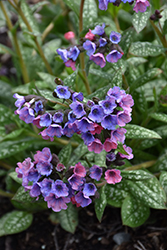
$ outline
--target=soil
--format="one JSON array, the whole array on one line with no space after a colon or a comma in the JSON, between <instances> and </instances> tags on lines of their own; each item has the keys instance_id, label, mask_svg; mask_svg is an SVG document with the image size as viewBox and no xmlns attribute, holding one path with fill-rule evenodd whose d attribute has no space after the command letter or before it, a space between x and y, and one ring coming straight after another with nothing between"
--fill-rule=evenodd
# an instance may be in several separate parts
<instances>
[{"instance_id":1,"label":"soil","mask_svg":"<svg viewBox=\"0 0 167 250\"><path fill-rule=\"evenodd\" d=\"M40 250L42 249L47 250L81 250L85 249L90 250L136 250L167 250L167 212L162 210L152 210L151 215L145 224L137 228L131 228L122 225L121 217L119 208L109 207L106 208L101 223L96 218L93 206L93 204L79 211L79 224L74 234L64 231L59 224L55 225L49 220L50 210L45 211L34 214L33 224L25 231L17 234L0 237L0 250ZM0 196L0 217L4 214L13 210L13 207L9 199Z\"/></svg>"}]
</instances>

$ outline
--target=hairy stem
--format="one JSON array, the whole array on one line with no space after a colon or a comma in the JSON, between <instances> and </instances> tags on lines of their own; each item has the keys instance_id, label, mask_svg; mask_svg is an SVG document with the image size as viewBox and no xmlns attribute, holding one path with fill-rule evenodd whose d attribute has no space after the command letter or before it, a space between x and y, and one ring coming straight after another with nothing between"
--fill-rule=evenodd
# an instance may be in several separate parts
<instances>
[{"instance_id":1,"label":"hairy stem","mask_svg":"<svg viewBox=\"0 0 167 250\"><path fill-rule=\"evenodd\" d=\"M143 168L148 168L155 164L156 161L154 160L150 161L148 161L137 165L125 168L124 170L137 170Z\"/></svg>"},{"instance_id":2,"label":"hairy stem","mask_svg":"<svg viewBox=\"0 0 167 250\"><path fill-rule=\"evenodd\" d=\"M9 198L13 198L14 194L6 192L0 189L0 196L8 197Z\"/></svg>"}]
</instances>

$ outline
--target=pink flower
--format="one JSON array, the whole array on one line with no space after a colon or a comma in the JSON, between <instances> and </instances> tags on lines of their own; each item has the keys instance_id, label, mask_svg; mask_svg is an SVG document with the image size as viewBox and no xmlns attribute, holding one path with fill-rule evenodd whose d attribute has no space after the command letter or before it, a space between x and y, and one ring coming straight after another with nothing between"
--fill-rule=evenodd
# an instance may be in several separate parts
<instances>
[{"instance_id":1,"label":"pink flower","mask_svg":"<svg viewBox=\"0 0 167 250\"><path fill-rule=\"evenodd\" d=\"M120 182L122 178L120 174L121 173L120 170L114 169L110 169L106 171L105 174L105 178L108 184L113 184L118 183Z\"/></svg>"},{"instance_id":2,"label":"pink flower","mask_svg":"<svg viewBox=\"0 0 167 250\"><path fill-rule=\"evenodd\" d=\"M88 145L88 150L90 151L94 151L95 153L99 153L103 150L103 146L100 140L96 138L93 142Z\"/></svg>"},{"instance_id":3,"label":"pink flower","mask_svg":"<svg viewBox=\"0 0 167 250\"><path fill-rule=\"evenodd\" d=\"M103 129L104 128L96 123L93 124L94 130L89 132L91 132L91 134L95 135L96 134L100 134Z\"/></svg>"},{"instance_id":4,"label":"pink flower","mask_svg":"<svg viewBox=\"0 0 167 250\"><path fill-rule=\"evenodd\" d=\"M129 160L133 158L132 149L129 147L125 145L123 145L124 150L129 154L127 155L120 153L119 153L122 158L124 158L129 159Z\"/></svg>"},{"instance_id":5,"label":"pink flower","mask_svg":"<svg viewBox=\"0 0 167 250\"><path fill-rule=\"evenodd\" d=\"M75 63L73 60L69 59L66 63L65 61L65 66L67 67L71 67L74 72L76 70Z\"/></svg>"},{"instance_id":6,"label":"pink flower","mask_svg":"<svg viewBox=\"0 0 167 250\"><path fill-rule=\"evenodd\" d=\"M91 31L91 29L89 29L89 32L85 35L85 39L86 38L92 41L94 40L95 36Z\"/></svg>"},{"instance_id":7,"label":"pink flower","mask_svg":"<svg viewBox=\"0 0 167 250\"><path fill-rule=\"evenodd\" d=\"M74 170L74 174L75 174L81 177L85 177L86 175L86 170L84 166L79 162L75 165Z\"/></svg>"},{"instance_id":8,"label":"pink flower","mask_svg":"<svg viewBox=\"0 0 167 250\"><path fill-rule=\"evenodd\" d=\"M117 147L117 143L116 143L109 138L107 138L104 143L104 149L106 152L110 152L112 148L113 149L116 149Z\"/></svg>"},{"instance_id":9,"label":"pink flower","mask_svg":"<svg viewBox=\"0 0 167 250\"><path fill-rule=\"evenodd\" d=\"M136 1L135 5L133 9L137 14L140 10L140 12L145 12L148 6L150 6L149 2L146 0L136 0Z\"/></svg>"},{"instance_id":10,"label":"pink flower","mask_svg":"<svg viewBox=\"0 0 167 250\"><path fill-rule=\"evenodd\" d=\"M70 31L64 34L65 39L69 40L69 41L74 38L75 38L75 36L74 32Z\"/></svg>"},{"instance_id":11,"label":"pink flower","mask_svg":"<svg viewBox=\"0 0 167 250\"><path fill-rule=\"evenodd\" d=\"M98 65L102 68L106 65L106 62L103 54L99 53L97 53L92 55L91 55L89 59L93 61L94 63Z\"/></svg>"}]
</instances>

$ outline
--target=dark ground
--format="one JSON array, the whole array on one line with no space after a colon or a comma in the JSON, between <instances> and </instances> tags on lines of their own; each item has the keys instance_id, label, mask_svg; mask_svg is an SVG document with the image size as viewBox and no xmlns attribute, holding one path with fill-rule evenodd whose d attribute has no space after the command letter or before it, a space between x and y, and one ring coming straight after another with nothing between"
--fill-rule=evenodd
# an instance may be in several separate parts
<instances>
[{"instance_id":1,"label":"dark ground","mask_svg":"<svg viewBox=\"0 0 167 250\"><path fill-rule=\"evenodd\" d=\"M134 229L122 225L119 208L107 207L106 209L101 223L99 223L96 217L92 206L91 205L86 208L79 211L79 224L74 234L68 233L61 228L59 224L53 225L48 219L50 212L49 210L34 214L34 219L32 224L26 231L17 234L0 237L0 250L58 250L116 250L167 250L167 212L159 210L152 210L150 217L144 225ZM4 213L14 210L8 198L0 197L0 218ZM118 243L120 237L118 233L121 233L121 235L125 241L129 239L129 241L127 242ZM118 239L114 241L113 237Z\"/></svg>"}]
</instances>

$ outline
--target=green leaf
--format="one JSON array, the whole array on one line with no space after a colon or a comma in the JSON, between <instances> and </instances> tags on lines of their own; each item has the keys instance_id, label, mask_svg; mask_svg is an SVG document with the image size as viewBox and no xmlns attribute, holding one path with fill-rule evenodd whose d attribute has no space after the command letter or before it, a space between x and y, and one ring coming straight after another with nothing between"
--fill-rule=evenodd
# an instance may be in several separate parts
<instances>
[{"instance_id":1,"label":"green leaf","mask_svg":"<svg viewBox=\"0 0 167 250\"><path fill-rule=\"evenodd\" d=\"M20 135L26 130L22 129L17 129L19 130L15 130L5 136L4 136L2 140L0 140L1 141L7 140L14 139L18 137L20 136L18 135Z\"/></svg>"},{"instance_id":2,"label":"green leaf","mask_svg":"<svg viewBox=\"0 0 167 250\"><path fill-rule=\"evenodd\" d=\"M70 204L69 202L68 207L66 210L62 210L58 213L58 217L61 227L65 230L71 233L74 233L76 228L78 224L78 215L76 207L71 203Z\"/></svg>"},{"instance_id":3,"label":"green leaf","mask_svg":"<svg viewBox=\"0 0 167 250\"><path fill-rule=\"evenodd\" d=\"M80 159L82 156L88 152L89 152L87 146L83 143L81 143L73 152L72 156L69 161L68 164L69 166L73 164L73 162L76 162L76 160Z\"/></svg>"},{"instance_id":4,"label":"green leaf","mask_svg":"<svg viewBox=\"0 0 167 250\"><path fill-rule=\"evenodd\" d=\"M22 184L22 178L18 178L17 176L18 174L14 171L15 172L10 172L9 175L12 179L16 181L17 183Z\"/></svg>"},{"instance_id":5,"label":"green leaf","mask_svg":"<svg viewBox=\"0 0 167 250\"><path fill-rule=\"evenodd\" d=\"M105 190L105 186L103 186L100 190L99 195L101 196L97 199L95 199L95 209L96 215L99 221L101 221L105 208L107 204L107 202Z\"/></svg>"},{"instance_id":6,"label":"green leaf","mask_svg":"<svg viewBox=\"0 0 167 250\"><path fill-rule=\"evenodd\" d=\"M128 53L130 45L131 45L133 39L134 29L132 28L127 29L129 30L124 31L122 35L121 42L119 44L122 49L124 53L124 57L126 57Z\"/></svg>"},{"instance_id":7,"label":"green leaf","mask_svg":"<svg viewBox=\"0 0 167 250\"><path fill-rule=\"evenodd\" d=\"M140 12L140 10L138 13L134 12L132 20L132 23L137 33L141 32L146 26L147 24L147 22L150 17L150 12L151 14L150 8L146 8L148 9L144 12Z\"/></svg>"},{"instance_id":8,"label":"green leaf","mask_svg":"<svg viewBox=\"0 0 167 250\"><path fill-rule=\"evenodd\" d=\"M159 140L157 139L145 139L147 140L143 140L140 145L140 149L142 150L153 147L154 146L159 143Z\"/></svg>"},{"instance_id":9,"label":"green leaf","mask_svg":"<svg viewBox=\"0 0 167 250\"><path fill-rule=\"evenodd\" d=\"M121 183L117 183L114 185L107 184L105 187L105 192L107 200L107 204L108 204L115 207L121 207L121 206L123 202L123 201L128 194L127 190L125 190L124 185L124 181L119 182Z\"/></svg>"},{"instance_id":10,"label":"green leaf","mask_svg":"<svg viewBox=\"0 0 167 250\"><path fill-rule=\"evenodd\" d=\"M156 162L150 169L150 171L154 172L167 171L167 150L165 150L165 152L160 156Z\"/></svg>"},{"instance_id":11,"label":"green leaf","mask_svg":"<svg viewBox=\"0 0 167 250\"><path fill-rule=\"evenodd\" d=\"M147 129L143 127L137 126L139 125L127 124L125 127L126 131L127 130L126 134L126 138L131 139L146 139L148 138L161 139L160 135L154 131L152 130Z\"/></svg>"},{"instance_id":12,"label":"green leaf","mask_svg":"<svg viewBox=\"0 0 167 250\"><path fill-rule=\"evenodd\" d=\"M109 74L101 70L91 69L90 68L89 73L100 77L108 80L111 82L113 78L113 75L111 74Z\"/></svg>"},{"instance_id":13,"label":"green leaf","mask_svg":"<svg viewBox=\"0 0 167 250\"><path fill-rule=\"evenodd\" d=\"M129 58L126 60L127 62L130 66L130 68L133 64L134 67L140 66L139 65L147 62L149 60L144 59L146 58L140 57L132 57L130 58Z\"/></svg>"},{"instance_id":14,"label":"green leaf","mask_svg":"<svg viewBox=\"0 0 167 250\"><path fill-rule=\"evenodd\" d=\"M110 84L108 85L103 87L97 90L93 93L87 96L88 99L90 99L94 97L98 97L100 99L104 99L105 95L106 97L107 91L108 91L111 86L112 88L112 84ZM121 76L122 78L122 75Z\"/></svg>"},{"instance_id":15,"label":"green leaf","mask_svg":"<svg viewBox=\"0 0 167 250\"><path fill-rule=\"evenodd\" d=\"M135 42L134 44L133 42L130 48L130 53L136 56L146 57L147 56L157 56L165 52L167 50L164 47L156 45L151 44L153 43L145 42Z\"/></svg>"},{"instance_id":16,"label":"green leaf","mask_svg":"<svg viewBox=\"0 0 167 250\"><path fill-rule=\"evenodd\" d=\"M102 167L106 167L106 155L107 153L104 149L101 153L97 154L95 154L95 164Z\"/></svg>"},{"instance_id":17,"label":"green leaf","mask_svg":"<svg viewBox=\"0 0 167 250\"><path fill-rule=\"evenodd\" d=\"M113 86L117 86L121 88L122 88L122 74L121 70L118 70L115 74L112 81L112 86L115 87Z\"/></svg>"},{"instance_id":18,"label":"green leaf","mask_svg":"<svg viewBox=\"0 0 167 250\"><path fill-rule=\"evenodd\" d=\"M76 13L79 18L79 11L80 1L76 0L70 1L72 0L64 0L64 1L69 7L70 8Z\"/></svg>"},{"instance_id":19,"label":"green leaf","mask_svg":"<svg viewBox=\"0 0 167 250\"><path fill-rule=\"evenodd\" d=\"M0 124L2 125L9 124L13 122L15 120L16 116L13 111L4 105L0 104Z\"/></svg>"},{"instance_id":20,"label":"green leaf","mask_svg":"<svg viewBox=\"0 0 167 250\"><path fill-rule=\"evenodd\" d=\"M22 151L28 148L34 143L35 143L35 140L31 140L24 139L15 141L14 140L1 142L0 145L0 159L3 159L11 156L17 154L17 153Z\"/></svg>"},{"instance_id":21,"label":"green leaf","mask_svg":"<svg viewBox=\"0 0 167 250\"><path fill-rule=\"evenodd\" d=\"M51 75L47 73L42 72L38 72L39 77L46 83L48 84L49 88L53 91L56 87L56 85L54 81L55 80L55 76Z\"/></svg>"},{"instance_id":22,"label":"green leaf","mask_svg":"<svg viewBox=\"0 0 167 250\"><path fill-rule=\"evenodd\" d=\"M121 170L121 174L122 178L129 180L138 181L146 180L155 177L152 174L147 172L143 170L131 170L127 171Z\"/></svg>"},{"instance_id":23,"label":"green leaf","mask_svg":"<svg viewBox=\"0 0 167 250\"><path fill-rule=\"evenodd\" d=\"M161 186L159 182L156 177L152 178L147 180L141 181L132 182L134 181L126 181L126 183L130 193L138 200L148 206L152 208L159 209L166 209L165 203L166 199L166 196L164 191L163 191Z\"/></svg>"},{"instance_id":24,"label":"green leaf","mask_svg":"<svg viewBox=\"0 0 167 250\"><path fill-rule=\"evenodd\" d=\"M159 179L159 181L162 187L166 194L167 197L167 172L163 171L164 172L161 172Z\"/></svg>"},{"instance_id":25,"label":"green leaf","mask_svg":"<svg viewBox=\"0 0 167 250\"><path fill-rule=\"evenodd\" d=\"M156 120L167 123L167 114L159 113L151 113L149 116Z\"/></svg>"},{"instance_id":26,"label":"green leaf","mask_svg":"<svg viewBox=\"0 0 167 250\"><path fill-rule=\"evenodd\" d=\"M58 155L59 161L66 166L67 166L68 163L71 155L72 149L72 147L70 143L68 144L64 147L62 148Z\"/></svg>"},{"instance_id":27,"label":"green leaf","mask_svg":"<svg viewBox=\"0 0 167 250\"><path fill-rule=\"evenodd\" d=\"M154 68L147 71L147 72L142 75L133 82L130 87L131 93L134 89L138 89L136 88L140 87L149 81L156 77L163 72L162 71L162 70L158 68Z\"/></svg>"},{"instance_id":28,"label":"green leaf","mask_svg":"<svg viewBox=\"0 0 167 250\"><path fill-rule=\"evenodd\" d=\"M131 227L137 227L143 224L148 218L150 214L150 208L146 206L133 197L131 196L127 196L124 201L121 208L121 213L123 224L128 226Z\"/></svg>"},{"instance_id":29,"label":"green leaf","mask_svg":"<svg viewBox=\"0 0 167 250\"><path fill-rule=\"evenodd\" d=\"M65 85L71 87L69 88L74 88L75 90L75 83L78 72L78 65L77 68L73 73L63 80L64 84Z\"/></svg>"},{"instance_id":30,"label":"green leaf","mask_svg":"<svg viewBox=\"0 0 167 250\"><path fill-rule=\"evenodd\" d=\"M28 83L25 84L27 85L21 85L12 89L13 94L14 93L18 93L26 95L30 93L29 92L30 86L32 82ZM44 81L35 81L35 83L34 83L37 88L41 90L42 89L47 89L48 87L48 83Z\"/></svg>"},{"instance_id":31,"label":"green leaf","mask_svg":"<svg viewBox=\"0 0 167 250\"><path fill-rule=\"evenodd\" d=\"M48 100L52 102L56 102L54 101L59 100L60 103L61 101L61 99L58 99L53 96L53 91L45 90L40 90L40 92L41 96L42 96Z\"/></svg>"},{"instance_id":32,"label":"green leaf","mask_svg":"<svg viewBox=\"0 0 167 250\"><path fill-rule=\"evenodd\" d=\"M1 216L0 223L0 236L13 234L21 232L25 230L31 225L33 217L33 215L27 212L23 211L13 211L6 214L2 217Z\"/></svg>"},{"instance_id":33,"label":"green leaf","mask_svg":"<svg viewBox=\"0 0 167 250\"><path fill-rule=\"evenodd\" d=\"M16 54L8 47L2 44L0 44L0 54L9 54L13 56L16 56Z\"/></svg>"},{"instance_id":34,"label":"green leaf","mask_svg":"<svg viewBox=\"0 0 167 250\"><path fill-rule=\"evenodd\" d=\"M90 23L94 23L94 22L97 18L98 17L97 12L97 6L95 0L88 0L84 2L83 15L83 26L84 28L88 28L90 27Z\"/></svg>"}]
</instances>

